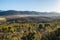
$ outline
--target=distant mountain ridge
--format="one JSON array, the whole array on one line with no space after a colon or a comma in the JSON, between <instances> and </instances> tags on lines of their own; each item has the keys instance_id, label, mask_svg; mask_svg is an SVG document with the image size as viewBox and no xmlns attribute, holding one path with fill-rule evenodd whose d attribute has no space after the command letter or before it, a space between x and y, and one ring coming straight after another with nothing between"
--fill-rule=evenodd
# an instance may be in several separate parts
<instances>
[{"instance_id":1,"label":"distant mountain ridge","mask_svg":"<svg viewBox=\"0 0 60 40\"><path fill-rule=\"evenodd\" d=\"M0 12L3 12L1 9Z\"/></svg>"},{"instance_id":2,"label":"distant mountain ridge","mask_svg":"<svg viewBox=\"0 0 60 40\"><path fill-rule=\"evenodd\" d=\"M18 21L19 20L23 22L23 21L27 22L25 21L32 22L58 22L56 21L60 22L60 13L54 12L42 12L30 11L17 11L13 10L9 10L7 11L1 11L0 14L0 19L2 22L4 20L5 22L5 20L10 21L15 21L13 20ZM3 19L3 18L4 18L5 19ZM1 19L2 19L3 20L1 20Z\"/></svg>"},{"instance_id":3,"label":"distant mountain ridge","mask_svg":"<svg viewBox=\"0 0 60 40\"><path fill-rule=\"evenodd\" d=\"M53 15L57 16L55 15L60 16L60 14L59 13L51 12L47 13L49 12L42 12L30 11L17 11L13 10L9 10L7 11L0 11L0 16L11 15L26 15L24 14L29 15Z\"/></svg>"}]
</instances>

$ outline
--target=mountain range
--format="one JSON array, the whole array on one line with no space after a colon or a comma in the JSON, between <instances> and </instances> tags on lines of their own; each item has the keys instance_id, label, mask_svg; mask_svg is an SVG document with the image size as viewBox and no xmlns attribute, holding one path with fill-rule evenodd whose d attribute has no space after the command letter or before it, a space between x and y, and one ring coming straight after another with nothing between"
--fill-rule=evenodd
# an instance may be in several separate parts
<instances>
[{"instance_id":1,"label":"mountain range","mask_svg":"<svg viewBox=\"0 0 60 40\"><path fill-rule=\"evenodd\" d=\"M47 16L60 16L60 13L54 12L42 12L30 11L17 11L13 10L3 11L0 10L0 16L11 15L38 15L42 16L46 15Z\"/></svg>"},{"instance_id":2,"label":"mountain range","mask_svg":"<svg viewBox=\"0 0 60 40\"><path fill-rule=\"evenodd\" d=\"M30 11L17 11L13 10L3 11L0 10L0 17L3 17L4 21L6 19L8 21L12 21L16 20L17 21L18 20L23 21L27 22L26 21L39 22L53 22L57 21L60 22L60 13L54 12L42 12Z\"/></svg>"}]
</instances>

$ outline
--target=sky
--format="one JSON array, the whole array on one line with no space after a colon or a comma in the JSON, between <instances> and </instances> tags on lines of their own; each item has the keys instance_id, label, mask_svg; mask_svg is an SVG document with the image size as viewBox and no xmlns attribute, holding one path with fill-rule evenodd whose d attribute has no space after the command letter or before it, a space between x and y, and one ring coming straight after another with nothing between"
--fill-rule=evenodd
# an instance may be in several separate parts
<instances>
[{"instance_id":1,"label":"sky","mask_svg":"<svg viewBox=\"0 0 60 40\"><path fill-rule=\"evenodd\" d=\"M12 10L25 11L33 11L46 12L60 12L60 0L0 0L0 10Z\"/></svg>"}]
</instances>

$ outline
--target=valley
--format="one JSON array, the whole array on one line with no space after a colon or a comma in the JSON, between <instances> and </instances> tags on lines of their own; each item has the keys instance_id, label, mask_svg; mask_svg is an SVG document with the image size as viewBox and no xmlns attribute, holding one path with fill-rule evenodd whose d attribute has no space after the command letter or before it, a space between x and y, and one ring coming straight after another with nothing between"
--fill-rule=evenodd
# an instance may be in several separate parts
<instances>
[{"instance_id":1,"label":"valley","mask_svg":"<svg viewBox=\"0 0 60 40\"><path fill-rule=\"evenodd\" d=\"M0 12L1 17L0 15L0 40L60 40L60 15L59 17L60 14L54 13L50 13L42 12L44 13L39 12L35 12L23 11L4 11Z\"/></svg>"}]
</instances>

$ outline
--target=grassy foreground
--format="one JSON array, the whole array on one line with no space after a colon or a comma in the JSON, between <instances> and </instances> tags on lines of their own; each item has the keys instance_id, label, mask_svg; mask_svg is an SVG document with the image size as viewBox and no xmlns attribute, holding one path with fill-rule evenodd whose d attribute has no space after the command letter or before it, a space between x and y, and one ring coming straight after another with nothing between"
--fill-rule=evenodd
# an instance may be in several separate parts
<instances>
[{"instance_id":1,"label":"grassy foreground","mask_svg":"<svg viewBox=\"0 0 60 40\"><path fill-rule=\"evenodd\" d=\"M60 22L56 22L48 23L14 23L16 22L11 23L7 22L2 22L4 23L0 23L0 40L60 40Z\"/></svg>"}]
</instances>

